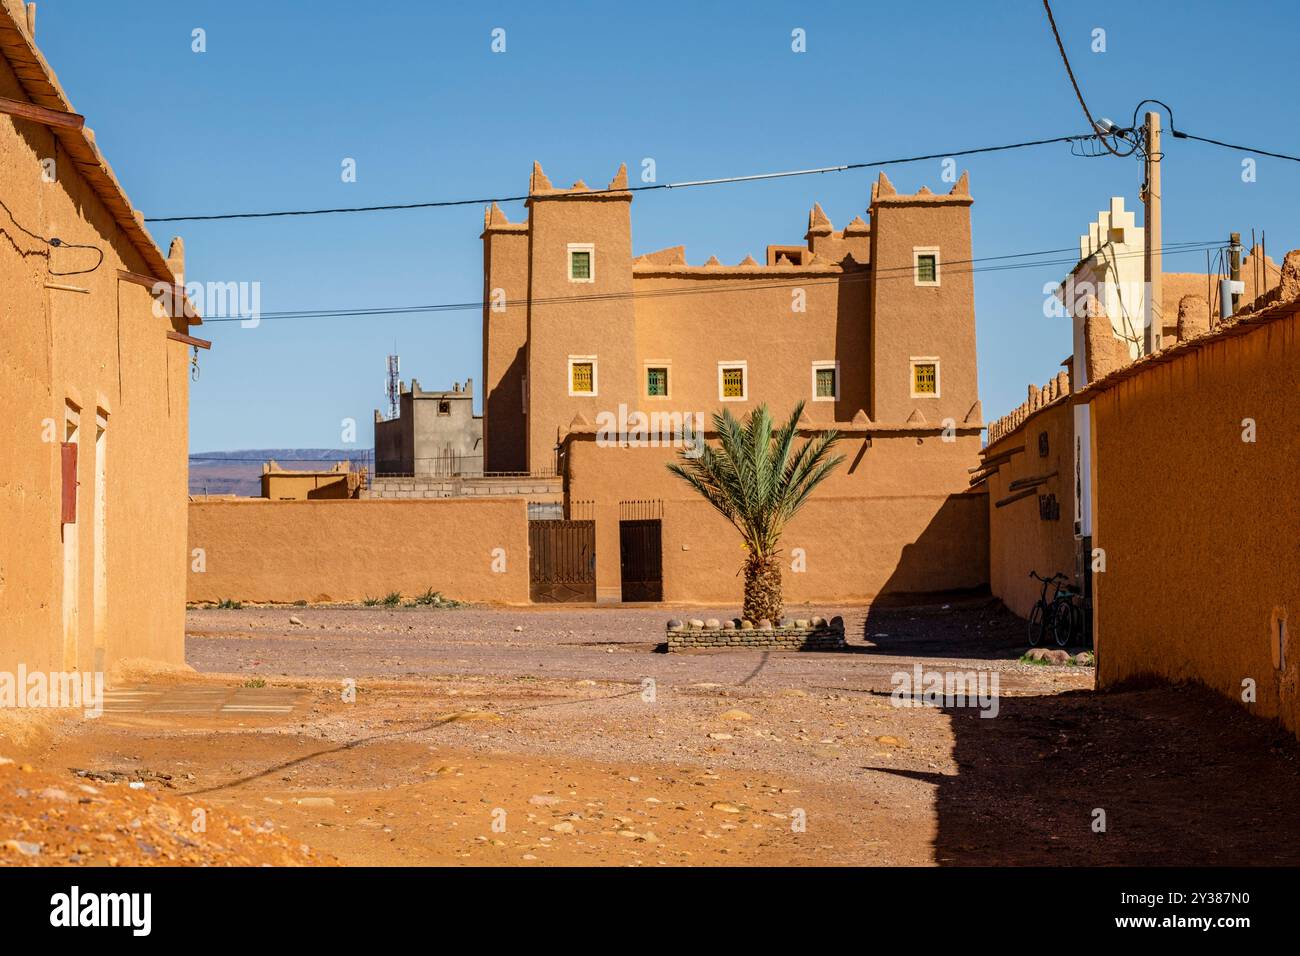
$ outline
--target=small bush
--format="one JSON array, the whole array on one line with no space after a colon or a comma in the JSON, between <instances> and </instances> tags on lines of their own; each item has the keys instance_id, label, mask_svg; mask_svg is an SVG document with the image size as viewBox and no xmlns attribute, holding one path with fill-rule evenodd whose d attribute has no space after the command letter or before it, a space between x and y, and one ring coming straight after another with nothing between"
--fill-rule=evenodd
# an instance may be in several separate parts
<instances>
[{"instance_id":1,"label":"small bush","mask_svg":"<svg viewBox=\"0 0 1300 956\"><path fill-rule=\"evenodd\" d=\"M215 606L219 609L235 610L242 609L242 602L229 599L220 599Z\"/></svg>"},{"instance_id":2,"label":"small bush","mask_svg":"<svg viewBox=\"0 0 1300 956\"><path fill-rule=\"evenodd\" d=\"M379 598L367 596L363 600L362 604L366 607L373 607L378 605L381 603Z\"/></svg>"},{"instance_id":3,"label":"small bush","mask_svg":"<svg viewBox=\"0 0 1300 956\"><path fill-rule=\"evenodd\" d=\"M389 607L398 607L401 603L401 596L400 592L394 591L386 595L382 602L383 605Z\"/></svg>"},{"instance_id":4,"label":"small bush","mask_svg":"<svg viewBox=\"0 0 1300 956\"><path fill-rule=\"evenodd\" d=\"M447 598L439 591L429 588L421 595L414 599L413 606L429 606L443 608L452 608L465 606L465 602Z\"/></svg>"},{"instance_id":5,"label":"small bush","mask_svg":"<svg viewBox=\"0 0 1300 956\"><path fill-rule=\"evenodd\" d=\"M265 680L261 678L255 678L247 680L243 683L242 687L247 688L263 688L268 685Z\"/></svg>"}]
</instances>

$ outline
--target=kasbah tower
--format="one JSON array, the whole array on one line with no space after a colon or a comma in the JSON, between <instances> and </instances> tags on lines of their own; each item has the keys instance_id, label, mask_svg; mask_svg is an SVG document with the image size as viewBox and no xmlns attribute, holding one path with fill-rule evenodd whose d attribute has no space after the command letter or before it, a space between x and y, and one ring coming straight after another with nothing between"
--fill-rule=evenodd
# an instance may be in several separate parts
<instances>
[{"instance_id":1,"label":"kasbah tower","mask_svg":"<svg viewBox=\"0 0 1300 956\"><path fill-rule=\"evenodd\" d=\"M682 245L634 257L626 166L604 190L580 182L557 189L534 163L525 222L512 224L495 204L485 213L483 317L485 471L563 474L567 500L591 505L598 525L599 599L617 601L617 526L620 502L691 498L693 493L663 467L678 452L671 448L630 448L597 441L597 423L620 409L701 413L706 424L723 407L740 417L764 401L779 421L802 399L806 432L838 427L846 461L813 497L839 500L840 514L858 513L882 548L878 571L833 585L844 595L871 597L883 591L942 591L979 582L981 523L973 518L987 503L968 494L968 469L978 464L982 418L978 395L968 176L964 172L948 193L899 193L883 172L872 186L867 222L856 216L838 231L819 204L812 207L803 245L767 245L764 262L687 264ZM665 561L677 546L665 528ZM861 565L856 554L847 551L840 558ZM796 601L804 585L792 581Z\"/></svg>"}]
</instances>

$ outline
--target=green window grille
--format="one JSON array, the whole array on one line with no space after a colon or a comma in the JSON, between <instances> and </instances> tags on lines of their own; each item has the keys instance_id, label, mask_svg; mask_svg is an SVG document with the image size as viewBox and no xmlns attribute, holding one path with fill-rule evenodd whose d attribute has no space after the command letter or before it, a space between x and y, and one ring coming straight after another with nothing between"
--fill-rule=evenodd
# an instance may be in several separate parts
<instances>
[{"instance_id":1,"label":"green window grille","mask_svg":"<svg viewBox=\"0 0 1300 956\"><path fill-rule=\"evenodd\" d=\"M571 367L571 390L576 393L589 393L593 392L594 373L593 364L589 362L574 362Z\"/></svg>"},{"instance_id":2,"label":"green window grille","mask_svg":"<svg viewBox=\"0 0 1300 956\"><path fill-rule=\"evenodd\" d=\"M744 398L744 368L723 368L723 398Z\"/></svg>"},{"instance_id":3,"label":"green window grille","mask_svg":"<svg viewBox=\"0 0 1300 956\"><path fill-rule=\"evenodd\" d=\"M668 368L654 367L647 369L647 395L652 396L659 396L666 397L668 393Z\"/></svg>"},{"instance_id":4,"label":"green window grille","mask_svg":"<svg viewBox=\"0 0 1300 956\"><path fill-rule=\"evenodd\" d=\"M570 256L570 275L572 279L581 279L585 280L591 278L591 251L571 251Z\"/></svg>"},{"instance_id":5,"label":"green window grille","mask_svg":"<svg viewBox=\"0 0 1300 956\"><path fill-rule=\"evenodd\" d=\"M815 369L816 397L821 398L836 398L836 369L832 367Z\"/></svg>"},{"instance_id":6,"label":"green window grille","mask_svg":"<svg viewBox=\"0 0 1300 956\"><path fill-rule=\"evenodd\" d=\"M937 281L937 259L935 255L931 254L917 256L916 267L917 281L924 283L933 283Z\"/></svg>"}]
</instances>

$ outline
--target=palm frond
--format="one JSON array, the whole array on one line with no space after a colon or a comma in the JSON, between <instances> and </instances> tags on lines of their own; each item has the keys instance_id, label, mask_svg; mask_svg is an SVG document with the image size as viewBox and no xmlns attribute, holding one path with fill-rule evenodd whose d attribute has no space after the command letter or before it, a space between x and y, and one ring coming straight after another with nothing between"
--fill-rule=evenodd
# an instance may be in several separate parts
<instances>
[{"instance_id":1,"label":"palm frond","mask_svg":"<svg viewBox=\"0 0 1300 956\"><path fill-rule=\"evenodd\" d=\"M718 446L705 445L697 458L685 457L667 467L688 483L740 532L747 548L758 557L776 555L783 530L813 492L845 458L829 455L840 436L833 430L813 437L794 447L805 403L800 401L784 424L776 428L766 405L760 405L740 422L727 409L712 416L719 439Z\"/></svg>"}]
</instances>

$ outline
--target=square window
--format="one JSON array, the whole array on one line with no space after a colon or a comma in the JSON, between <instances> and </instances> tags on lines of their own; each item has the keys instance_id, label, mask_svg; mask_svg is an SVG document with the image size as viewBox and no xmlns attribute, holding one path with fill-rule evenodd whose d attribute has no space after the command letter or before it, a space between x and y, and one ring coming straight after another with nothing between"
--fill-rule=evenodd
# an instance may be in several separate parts
<instances>
[{"instance_id":1,"label":"square window","mask_svg":"<svg viewBox=\"0 0 1300 956\"><path fill-rule=\"evenodd\" d=\"M745 370L743 366L723 366L721 370L721 397L725 399L743 399L745 395Z\"/></svg>"},{"instance_id":2,"label":"square window","mask_svg":"<svg viewBox=\"0 0 1300 956\"><path fill-rule=\"evenodd\" d=\"M838 368L836 364L830 363L814 365L813 371L814 381L814 400L834 400L838 398Z\"/></svg>"},{"instance_id":3,"label":"square window","mask_svg":"<svg viewBox=\"0 0 1300 956\"><path fill-rule=\"evenodd\" d=\"M593 394L595 390L595 378L594 363L590 361L573 361L570 365L570 390L572 394Z\"/></svg>"},{"instance_id":4,"label":"square window","mask_svg":"<svg viewBox=\"0 0 1300 956\"><path fill-rule=\"evenodd\" d=\"M938 376L938 364L934 361L912 361L912 397L937 397L939 393Z\"/></svg>"},{"instance_id":5,"label":"square window","mask_svg":"<svg viewBox=\"0 0 1300 956\"><path fill-rule=\"evenodd\" d=\"M652 397L668 397L668 367L646 367L646 395Z\"/></svg>"},{"instance_id":6,"label":"square window","mask_svg":"<svg viewBox=\"0 0 1300 956\"><path fill-rule=\"evenodd\" d=\"M449 416L451 409L450 400L439 400L437 408L437 414L440 416Z\"/></svg>"}]
</instances>

